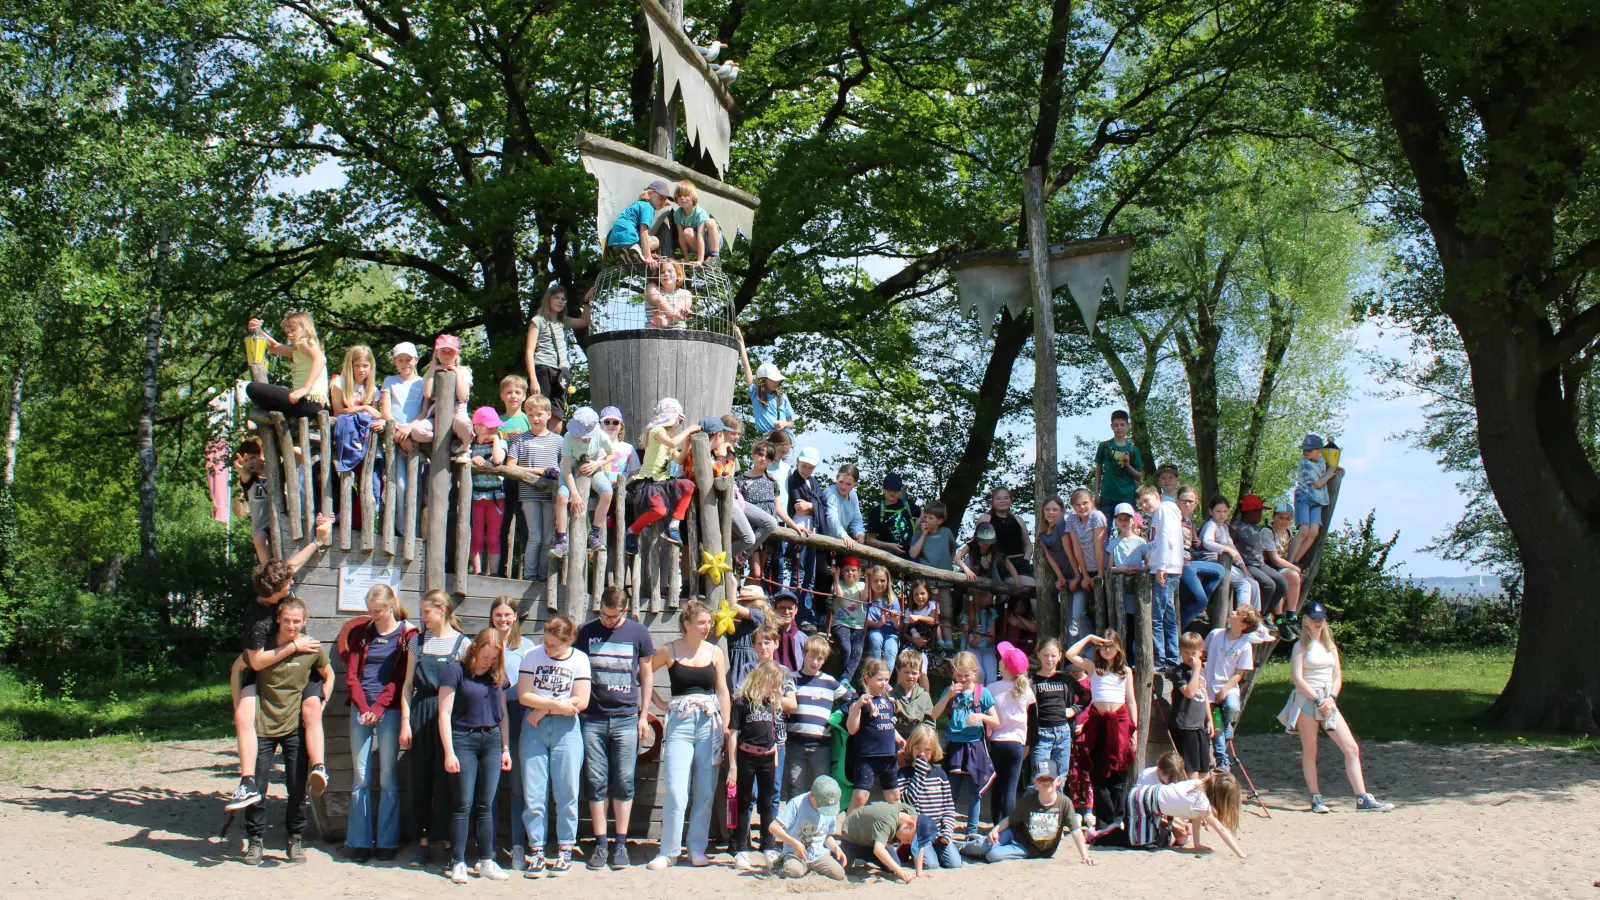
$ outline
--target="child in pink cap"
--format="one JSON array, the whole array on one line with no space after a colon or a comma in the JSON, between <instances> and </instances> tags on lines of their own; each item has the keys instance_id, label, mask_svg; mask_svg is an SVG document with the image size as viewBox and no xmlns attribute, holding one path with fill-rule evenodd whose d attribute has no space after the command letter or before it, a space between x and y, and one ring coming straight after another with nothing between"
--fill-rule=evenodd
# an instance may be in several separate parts
<instances>
[{"instance_id":1,"label":"child in pink cap","mask_svg":"<svg viewBox=\"0 0 1600 900\"><path fill-rule=\"evenodd\" d=\"M989 751L996 777L995 788L991 795L992 821L1003 822L1010 816L1016 805L1018 785L1027 753L1028 708L1037 702L1028 675L1030 663L1025 652L1005 640L997 645L999 679L986 686L994 701L994 713L999 721L988 729Z\"/></svg>"},{"instance_id":2,"label":"child in pink cap","mask_svg":"<svg viewBox=\"0 0 1600 900\"><path fill-rule=\"evenodd\" d=\"M453 461L464 463L469 459L469 448L474 441L474 428L467 412L467 404L472 382L471 368L460 364L460 340L455 335L440 335L436 339L432 358L424 375L423 396L423 409L413 424L410 436L417 442L431 443L434 437L433 409L433 374L442 371L456 372L456 394L452 430L463 446L453 456Z\"/></svg>"},{"instance_id":3,"label":"child in pink cap","mask_svg":"<svg viewBox=\"0 0 1600 900\"><path fill-rule=\"evenodd\" d=\"M470 571L474 574L498 572L502 551L502 528L505 512L504 480L500 476L486 471L489 467L503 465L507 451L497 431L504 422L492 406L482 406L472 416L473 439L469 449L473 471L471 512ZM482 554L487 551L487 569L483 564Z\"/></svg>"}]
</instances>

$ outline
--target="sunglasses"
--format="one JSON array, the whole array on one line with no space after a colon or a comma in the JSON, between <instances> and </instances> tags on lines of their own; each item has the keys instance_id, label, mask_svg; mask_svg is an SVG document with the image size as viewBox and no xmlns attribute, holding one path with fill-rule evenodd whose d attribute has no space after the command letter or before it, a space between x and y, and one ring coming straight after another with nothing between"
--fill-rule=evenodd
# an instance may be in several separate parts
<instances>
[{"instance_id":1,"label":"sunglasses","mask_svg":"<svg viewBox=\"0 0 1600 900\"><path fill-rule=\"evenodd\" d=\"M607 426L620 426L623 422L618 419L611 419L602 419L600 424Z\"/></svg>"}]
</instances>

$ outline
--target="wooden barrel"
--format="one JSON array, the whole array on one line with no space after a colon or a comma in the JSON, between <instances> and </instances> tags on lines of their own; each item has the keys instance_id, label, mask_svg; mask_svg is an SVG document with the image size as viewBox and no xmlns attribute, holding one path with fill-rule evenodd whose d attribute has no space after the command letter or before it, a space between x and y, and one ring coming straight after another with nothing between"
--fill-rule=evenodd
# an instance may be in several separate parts
<instances>
[{"instance_id":1,"label":"wooden barrel","mask_svg":"<svg viewBox=\"0 0 1600 900\"><path fill-rule=\"evenodd\" d=\"M622 410L629 437L636 439L643 435L656 401L670 396L682 402L686 419L692 423L704 417L725 415L732 407L739 362L737 344L732 337L708 331L680 329L638 329L595 334L585 348L589 364L592 403L596 410L612 404Z\"/></svg>"}]
</instances>

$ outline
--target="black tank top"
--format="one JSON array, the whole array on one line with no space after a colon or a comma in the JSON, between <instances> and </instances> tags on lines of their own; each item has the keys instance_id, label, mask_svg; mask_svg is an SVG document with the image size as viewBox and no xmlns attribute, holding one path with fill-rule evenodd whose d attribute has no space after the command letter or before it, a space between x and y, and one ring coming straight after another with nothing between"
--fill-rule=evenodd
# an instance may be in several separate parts
<instances>
[{"instance_id":1,"label":"black tank top","mask_svg":"<svg viewBox=\"0 0 1600 900\"><path fill-rule=\"evenodd\" d=\"M1024 547L1022 526L1019 521L1014 515L1008 514L1002 517L991 511L989 520L996 530L996 547L1006 556L1022 555Z\"/></svg>"},{"instance_id":2,"label":"black tank top","mask_svg":"<svg viewBox=\"0 0 1600 900\"><path fill-rule=\"evenodd\" d=\"M674 697L696 694L708 694L715 693L716 676L714 663L702 666L691 666L674 660L668 670L670 690Z\"/></svg>"}]
</instances>

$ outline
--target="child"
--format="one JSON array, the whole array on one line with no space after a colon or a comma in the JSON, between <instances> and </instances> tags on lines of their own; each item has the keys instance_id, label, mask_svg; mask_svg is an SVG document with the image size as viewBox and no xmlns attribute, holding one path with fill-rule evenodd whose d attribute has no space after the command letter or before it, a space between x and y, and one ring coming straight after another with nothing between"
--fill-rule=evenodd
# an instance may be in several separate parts
<instances>
[{"instance_id":1,"label":"child","mask_svg":"<svg viewBox=\"0 0 1600 900\"><path fill-rule=\"evenodd\" d=\"M725 730L726 754L729 764L727 786L737 788L739 802L738 825L731 841L735 849L735 867L744 872L755 868L747 851L751 850L749 799L757 799L761 817L761 850L772 855L767 861L769 868L778 861L771 829L776 796L776 760L784 727L783 692L786 675L780 666L770 660L757 665L734 696L730 720Z\"/></svg>"},{"instance_id":2,"label":"child","mask_svg":"<svg viewBox=\"0 0 1600 900\"><path fill-rule=\"evenodd\" d=\"M262 330L262 319L251 319L246 327L251 334L266 337L269 352L275 355L289 357L291 361L291 388L260 382L246 384L246 394L255 407L268 412L277 411L290 418L315 417L329 407L329 389L324 352L309 313L297 312L284 317L282 324L287 343L280 343Z\"/></svg>"},{"instance_id":3,"label":"child","mask_svg":"<svg viewBox=\"0 0 1600 900\"><path fill-rule=\"evenodd\" d=\"M745 503L758 509L771 518L777 515L778 486L768 469L775 456L773 445L763 439L753 447L750 471L735 476L735 482ZM758 548L750 559L750 576L761 581L767 558L767 550Z\"/></svg>"},{"instance_id":4,"label":"child","mask_svg":"<svg viewBox=\"0 0 1600 900\"><path fill-rule=\"evenodd\" d=\"M855 737L856 761L851 777L855 786L848 811L854 811L868 802L874 784L883 791L885 801L893 803L900 802L896 778L898 770L897 755L905 740L895 729L895 704L889 695L889 666L880 659L871 659L866 662L863 678L864 693L851 705L846 722L846 730Z\"/></svg>"},{"instance_id":5,"label":"child","mask_svg":"<svg viewBox=\"0 0 1600 900\"><path fill-rule=\"evenodd\" d=\"M844 666L839 680L846 685L851 684L862 657L865 639L864 630L866 616L863 597L867 586L860 580L861 562L856 556L843 557L838 584L834 594L831 633L844 659Z\"/></svg>"},{"instance_id":6,"label":"child","mask_svg":"<svg viewBox=\"0 0 1600 900\"><path fill-rule=\"evenodd\" d=\"M1211 768L1206 748L1214 732L1202 654L1205 641L1198 633L1186 632L1179 639L1180 662L1171 675L1174 691L1168 723L1169 733L1186 766L1189 777L1195 778Z\"/></svg>"},{"instance_id":7,"label":"child","mask_svg":"<svg viewBox=\"0 0 1600 900\"><path fill-rule=\"evenodd\" d=\"M1094 495L1103 518L1111 513L1119 503L1134 503L1135 491L1143 477L1144 460L1137 446L1127 438L1132 423L1126 411L1118 409L1112 413L1110 423L1113 436L1110 440L1101 442L1097 447L1094 465ZM1076 508L1076 492L1073 499Z\"/></svg>"},{"instance_id":8,"label":"child","mask_svg":"<svg viewBox=\"0 0 1600 900\"><path fill-rule=\"evenodd\" d=\"M890 575L886 567L879 565L869 569L867 577L866 616L866 654L868 658L893 662L899 654L899 632L902 615L902 605L892 590Z\"/></svg>"},{"instance_id":9,"label":"child","mask_svg":"<svg viewBox=\"0 0 1600 900\"><path fill-rule=\"evenodd\" d=\"M966 790L966 840L978 836L981 799L993 783L995 771L984 740L986 726L998 725L998 716L992 713L995 703L993 696L979 681L980 670L974 654L964 651L957 654L953 661L953 681L933 708L932 715L937 720L948 708L950 713L946 731L947 749L946 769L951 778L953 793L959 797Z\"/></svg>"},{"instance_id":10,"label":"child","mask_svg":"<svg viewBox=\"0 0 1600 900\"><path fill-rule=\"evenodd\" d=\"M866 543L894 554L899 557L908 559L910 546L916 535L916 525L921 516L921 510L905 493L903 476L897 472L889 472L882 482L882 496L880 502L870 508L866 520Z\"/></svg>"},{"instance_id":11,"label":"child","mask_svg":"<svg viewBox=\"0 0 1600 900\"><path fill-rule=\"evenodd\" d=\"M666 263L659 283L654 280L647 282L643 292L643 298L647 311L647 324L653 328L686 328L685 323L689 317L689 298L686 291L677 290L675 277L666 274L674 271L672 263ZM672 285L671 291L666 285L670 281Z\"/></svg>"},{"instance_id":12,"label":"child","mask_svg":"<svg viewBox=\"0 0 1600 900\"><path fill-rule=\"evenodd\" d=\"M801 670L794 678L797 707L793 716L789 719L784 792L791 797L801 793L805 787L828 773L831 767L831 734L829 720L835 706L848 692L848 688L821 670L831 656L828 638L819 634L808 638L804 645L804 657Z\"/></svg>"},{"instance_id":13,"label":"child","mask_svg":"<svg viewBox=\"0 0 1600 900\"><path fill-rule=\"evenodd\" d=\"M845 881L845 857L835 838L841 791L836 780L823 774L812 781L809 792L795 792L783 806L770 828L770 832L785 848L775 872L784 878L801 878L808 873L816 873L835 881Z\"/></svg>"},{"instance_id":14,"label":"child","mask_svg":"<svg viewBox=\"0 0 1600 900\"><path fill-rule=\"evenodd\" d=\"M419 442L430 443L435 439L431 406L435 402L449 403L451 398L434 398L434 373L445 371L455 371L454 413L451 419L453 432L463 445L461 451L453 456L454 462L467 463L470 455L468 449L473 441L474 433L473 426L467 412L467 405L473 379L470 367L460 365L460 339L453 335L439 335L435 342L433 356L424 375L423 394L423 410L413 425L412 437Z\"/></svg>"},{"instance_id":15,"label":"child","mask_svg":"<svg viewBox=\"0 0 1600 900\"><path fill-rule=\"evenodd\" d=\"M993 597L986 592L969 590L967 609L962 618L962 633L966 648L975 655L979 665L981 677L986 684L997 676L998 662L995 647L997 613L993 606Z\"/></svg>"},{"instance_id":16,"label":"child","mask_svg":"<svg viewBox=\"0 0 1600 900\"><path fill-rule=\"evenodd\" d=\"M924 683L929 669L926 651L933 638L940 634L940 610L927 581L914 581L909 590L904 618L905 624L904 632L907 642L919 652ZM946 643L941 638L941 646Z\"/></svg>"},{"instance_id":17,"label":"child","mask_svg":"<svg viewBox=\"0 0 1600 900\"><path fill-rule=\"evenodd\" d=\"M922 725L932 726L936 723L932 715L933 701L926 687L926 668L923 654L912 648L901 652L895 661L894 682L890 695L894 705L895 728L902 738L908 738L915 728Z\"/></svg>"},{"instance_id":18,"label":"child","mask_svg":"<svg viewBox=\"0 0 1600 900\"><path fill-rule=\"evenodd\" d=\"M1301 443L1302 457L1296 471L1296 484L1294 493L1296 533L1288 555L1288 561L1298 565L1313 545L1321 529L1323 508L1331 503L1327 486L1338 470L1330 470L1323 458L1324 439L1316 433L1308 433Z\"/></svg>"},{"instance_id":19,"label":"child","mask_svg":"<svg viewBox=\"0 0 1600 900\"><path fill-rule=\"evenodd\" d=\"M1083 609L1083 622L1086 627L1092 620L1088 605L1096 577L1106 569L1105 551L1107 540L1108 514L1095 507L1094 496L1086 489L1080 488L1072 492L1069 498L1073 513L1065 518L1067 530L1071 533L1072 539L1063 541L1077 578L1068 580L1067 589L1072 591L1072 609L1075 619ZM1109 507L1114 512L1117 503Z\"/></svg>"},{"instance_id":20,"label":"child","mask_svg":"<svg viewBox=\"0 0 1600 900\"><path fill-rule=\"evenodd\" d=\"M686 180L676 183L674 193L675 206L672 215L685 260L693 260L692 265L703 265L708 259L717 260L720 252L720 232L717 222L704 208L700 207L698 189L690 182Z\"/></svg>"},{"instance_id":21,"label":"child","mask_svg":"<svg viewBox=\"0 0 1600 900\"><path fill-rule=\"evenodd\" d=\"M381 420L383 416L375 376L375 361L371 350L367 345L359 344L351 347L345 352L340 373L334 376L330 383L330 393L333 411L337 416L366 414L374 420Z\"/></svg>"},{"instance_id":22,"label":"child","mask_svg":"<svg viewBox=\"0 0 1600 900\"><path fill-rule=\"evenodd\" d=\"M1225 497L1218 495L1210 499L1208 507L1209 519L1202 525L1199 536L1200 558L1220 563L1225 561L1230 563L1229 574L1236 605L1253 605L1251 588L1255 583L1243 565L1242 558L1233 543L1228 522L1230 504Z\"/></svg>"},{"instance_id":23,"label":"child","mask_svg":"<svg viewBox=\"0 0 1600 900\"><path fill-rule=\"evenodd\" d=\"M1108 557L1107 573L1121 575L1139 574L1146 571L1145 557L1147 542L1134 529L1134 510L1130 504L1122 503L1115 510L1115 534L1105 546ZM1136 607L1133 587L1128 586L1124 598L1124 611L1130 615L1134 613Z\"/></svg>"},{"instance_id":24,"label":"child","mask_svg":"<svg viewBox=\"0 0 1600 900\"><path fill-rule=\"evenodd\" d=\"M599 416L591 407L581 407L572 415L562 447L560 470L560 483L555 512L556 542L550 553L558 559L565 559L568 549L567 529L569 508L573 516L581 515L586 510L587 492L579 492L576 481L576 475L589 476L591 488L596 496L596 510L605 511L611 508L612 488L606 469L616 454L606 433L598 427ZM598 517L588 532L587 544L591 551L605 548L604 532L600 524L604 518Z\"/></svg>"},{"instance_id":25,"label":"child","mask_svg":"<svg viewBox=\"0 0 1600 900\"><path fill-rule=\"evenodd\" d=\"M766 626L768 619L768 606L764 589L757 585L746 585L740 588L731 606L734 614L734 630L727 635L727 675L730 692L736 690L740 686L761 660L754 643L754 637L758 630ZM772 658L770 651L767 658Z\"/></svg>"},{"instance_id":26,"label":"child","mask_svg":"<svg viewBox=\"0 0 1600 900\"><path fill-rule=\"evenodd\" d=\"M470 824L475 824L479 851L476 873L482 879L506 881L510 878L494 861L495 839L494 803L501 771L509 771L513 762L509 741L503 648L497 630L487 626L474 637L463 660L448 663L439 686L438 712L441 747L454 801L451 825L451 857L450 880L457 884L467 883L466 850Z\"/></svg>"},{"instance_id":27,"label":"child","mask_svg":"<svg viewBox=\"0 0 1600 900\"><path fill-rule=\"evenodd\" d=\"M1199 842L1199 828L1210 827L1241 860L1248 857L1234 834L1238 827L1241 802L1238 784L1230 773L1214 771L1199 778L1137 787L1130 793L1130 819L1125 830L1103 842L1114 846L1159 847L1164 824L1170 823L1172 847L1180 847L1187 838L1191 850L1206 850Z\"/></svg>"},{"instance_id":28,"label":"child","mask_svg":"<svg viewBox=\"0 0 1600 900\"><path fill-rule=\"evenodd\" d=\"M258 564L265 564L270 557L269 541L272 512L264 473L265 469L260 443L256 438L247 438L242 442L233 463L248 509L251 525L251 533L257 556Z\"/></svg>"},{"instance_id":29,"label":"child","mask_svg":"<svg viewBox=\"0 0 1600 900\"><path fill-rule=\"evenodd\" d=\"M662 266L659 278L661 296L666 310L671 317L672 327L683 328L692 317L693 294L684 286L683 271L679 263L668 262Z\"/></svg>"},{"instance_id":30,"label":"child","mask_svg":"<svg viewBox=\"0 0 1600 900\"><path fill-rule=\"evenodd\" d=\"M1295 510L1291 504L1280 503L1274 507L1271 524L1262 528L1262 536L1267 539L1262 549L1265 562L1284 577L1287 587L1284 604L1292 621L1298 611L1300 590L1302 582L1302 568L1289 561L1289 553L1294 537L1291 531L1295 518Z\"/></svg>"},{"instance_id":31,"label":"child","mask_svg":"<svg viewBox=\"0 0 1600 900\"><path fill-rule=\"evenodd\" d=\"M822 488L814 470L820 461L820 453L813 447L803 447L797 455L796 463L785 484L785 493L787 497L786 522L803 535L819 530L826 513L822 498ZM793 575L790 586L800 589L804 610L802 617L806 624L814 624L819 612L815 611L812 591L819 587L816 583L819 576L818 551L796 541L789 545L789 570Z\"/></svg>"},{"instance_id":32,"label":"child","mask_svg":"<svg viewBox=\"0 0 1600 900\"><path fill-rule=\"evenodd\" d=\"M1061 592L1067 589L1069 582L1076 580L1076 571L1073 567L1068 545L1073 541L1065 521L1065 505L1059 497L1052 496L1045 499L1041 507L1042 522L1039 529L1039 542L1045 549L1048 566L1055 580L1056 589ZM1074 604L1071 609L1067 635L1073 640L1092 630L1091 617L1086 602L1081 606Z\"/></svg>"},{"instance_id":33,"label":"child","mask_svg":"<svg viewBox=\"0 0 1600 900\"><path fill-rule=\"evenodd\" d=\"M535 481L519 488L518 497L527 531L522 570L523 577L531 581L547 580L547 553L554 539L554 506L556 481L559 476L563 439L548 429L551 405L549 398L542 395L535 395L524 399L523 410L528 422L528 430L517 436L511 443L507 465L534 473Z\"/></svg>"},{"instance_id":34,"label":"child","mask_svg":"<svg viewBox=\"0 0 1600 900\"><path fill-rule=\"evenodd\" d=\"M609 231L603 249L603 254L608 254L626 263L642 263L652 268L659 264L655 252L659 247L659 239L649 233L659 211L670 205L674 189L667 181L657 179L632 203L621 212Z\"/></svg>"},{"instance_id":35,"label":"child","mask_svg":"<svg viewBox=\"0 0 1600 900\"><path fill-rule=\"evenodd\" d=\"M1213 716L1221 725L1213 729L1213 749L1218 767L1225 771L1232 771L1229 744L1241 706L1239 686L1246 674L1254 668L1253 647L1255 643L1271 640L1271 636L1261 626L1261 618L1253 607L1241 605L1229 616L1224 627L1215 629L1207 636L1204 647L1206 683L1212 705L1220 714Z\"/></svg>"},{"instance_id":36,"label":"child","mask_svg":"<svg viewBox=\"0 0 1600 900\"><path fill-rule=\"evenodd\" d=\"M942 571L958 571L955 560L958 548L955 535L944 525L948 514L945 504L936 499L925 504L918 522L918 528L908 552L913 561ZM938 621L938 645L947 649L952 646L951 608L952 588L948 583L938 583L934 598L938 609L943 610L943 617Z\"/></svg>"},{"instance_id":37,"label":"child","mask_svg":"<svg viewBox=\"0 0 1600 900\"><path fill-rule=\"evenodd\" d=\"M1116 824L1123 819L1125 808L1124 785L1133 754L1132 736L1137 726L1138 713L1133 675L1119 634L1109 630L1106 636L1086 635L1067 651L1067 659L1080 669L1089 673L1091 704L1082 737L1093 762L1091 777L1094 787L1096 820ZM1095 647L1092 662L1081 654L1090 644Z\"/></svg>"},{"instance_id":38,"label":"child","mask_svg":"<svg viewBox=\"0 0 1600 900\"><path fill-rule=\"evenodd\" d=\"M524 362L531 381L525 384L530 395L547 397L551 404L550 420L547 425L553 433L562 433L562 421L566 418L568 389L570 384L570 361L567 338L572 331L589 328L591 315L587 309L577 317L566 315L567 290L559 281L552 281L547 287L537 313L529 320L524 353ZM592 286L585 298L586 305L592 300L595 291Z\"/></svg>"},{"instance_id":39,"label":"child","mask_svg":"<svg viewBox=\"0 0 1600 900\"><path fill-rule=\"evenodd\" d=\"M1063 787L1071 766L1072 749L1075 733L1081 730L1081 715L1088 701L1077 679L1058 670L1064 658L1063 646L1054 638L1047 638L1038 651L1039 668L1032 686L1037 702L1037 738L1030 757L1034 765L1047 760L1056 763Z\"/></svg>"},{"instance_id":40,"label":"child","mask_svg":"<svg viewBox=\"0 0 1600 900\"><path fill-rule=\"evenodd\" d=\"M752 371L741 329L734 325L734 334L738 342L742 367L745 375L756 429L760 434L769 435L774 431L782 431L792 441L796 415L791 402L783 387L784 375L774 363L764 363Z\"/></svg>"},{"instance_id":41,"label":"child","mask_svg":"<svg viewBox=\"0 0 1600 900\"><path fill-rule=\"evenodd\" d=\"M470 570L474 575L498 571L501 557L501 529L505 508L503 480L499 475L480 471L491 466L500 466L505 462L506 451L497 432L502 420L491 406L477 408L473 415L474 440L470 448L473 471L472 482ZM481 556L487 550L487 569Z\"/></svg>"},{"instance_id":42,"label":"child","mask_svg":"<svg viewBox=\"0 0 1600 900\"><path fill-rule=\"evenodd\" d=\"M1177 605L1177 590L1181 579L1184 555L1181 528L1181 513L1173 500L1165 499L1154 485L1142 485L1137 492L1139 508L1152 519L1152 530L1145 556L1151 575L1152 606L1151 610L1155 663L1157 670L1165 672L1178 664L1178 634L1180 626Z\"/></svg>"},{"instance_id":43,"label":"child","mask_svg":"<svg viewBox=\"0 0 1600 900\"><path fill-rule=\"evenodd\" d=\"M499 396L504 407L501 424L498 429L499 437L507 444L529 428L528 419L522 407L527 395L528 385L527 379L520 375L512 374L502 378L499 389Z\"/></svg>"},{"instance_id":44,"label":"child","mask_svg":"<svg viewBox=\"0 0 1600 900\"><path fill-rule=\"evenodd\" d=\"M1287 594L1287 579L1277 570L1266 563L1265 552L1272 544L1271 539L1262 534L1261 520L1265 505L1259 495L1247 494L1239 500L1239 519L1233 523L1231 538L1240 558L1241 566L1259 587L1260 602L1257 608L1264 614L1272 614L1275 629L1286 639L1294 640L1298 625L1298 611L1285 615L1284 604Z\"/></svg>"},{"instance_id":45,"label":"child","mask_svg":"<svg viewBox=\"0 0 1600 900\"><path fill-rule=\"evenodd\" d=\"M991 797L992 820L997 823L1005 821L1016 806L1017 789L1027 752L1029 708L1037 702L1028 677L1029 664L1027 655L1009 642L1001 641L997 648L1001 678L986 687L995 701L996 724L989 729L989 750L994 767L997 787Z\"/></svg>"},{"instance_id":46,"label":"child","mask_svg":"<svg viewBox=\"0 0 1600 900\"><path fill-rule=\"evenodd\" d=\"M949 777L939 764L944 758L936 730L931 723L916 725L907 736L900 755L901 767L898 780L901 801L915 808L934 822L935 834L930 844L920 848L915 863L920 867L955 869L960 868L962 863L955 837L956 818Z\"/></svg>"},{"instance_id":47,"label":"child","mask_svg":"<svg viewBox=\"0 0 1600 900\"><path fill-rule=\"evenodd\" d=\"M681 543L679 527L692 502L695 488L694 482L687 479L671 477L671 463L680 458L690 436L700 429L693 425L675 434L673 430L684 424L683 407L674 398L665 398L657 403L647 430L642 463L636 484L639 492L635 500L636 511L629 531L636 543L637 537L646 527L671 514L663 539L673 544ZM636 552L636 546L629 545L628 552Z\"/></svg>"},{"instance_id":48,"label":"child","mask_svg":"<svg viewBox=\"0 0 1600 900\"><path fill-rule=\"evenodd\" d=\"M1169 784L1185 780L1186 775L1184 759L1175 749L1164 753L1159 757L1156 765L1145 768L1135 780L1134 787Z\"/></svg>"},{"instance_id":49,"label":"child","mask_svg":"<svg viewBox=\"0 0 1600 900\"><path fill-rule=\"evenodd\" d=\"M409 453L416 449L413 424L420 417L423 401L424 382L417 372L418 351L414 343L408 341L397 344L390 355L397 374L385 377L380 387L380 405L383 417L388 421L398 450ZM406 495L411 489L406 461L402 458L396 466L396 488L393 501L396 512L394 519L396 533L402 535L410 534L415 522L406 521L405 512L407 506Z\"/></svg>"},{"instance_id":50,"label":"child","mask_svg":"<svg viewBox=\"0 0 1600 900\"><path fill-rule=\"evenodd\" d=\"M1057 788L1060 771L1054 762L1045 760L1033 766L1033 789L1023 796L1021 803L1004 819L997 821L988 836L968 843L962 853L993 863L1016 859L1054 857L1064 831L1070 831L1083 865L1096 865L1090 856L1080 820L1065 796Z\"/></svg>"}]
</instances>

